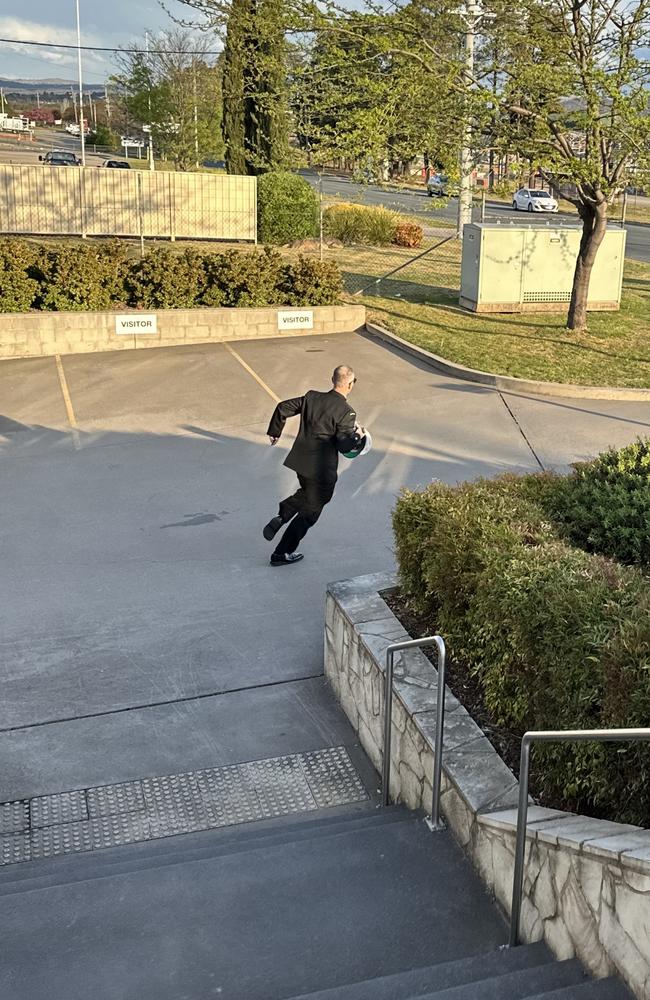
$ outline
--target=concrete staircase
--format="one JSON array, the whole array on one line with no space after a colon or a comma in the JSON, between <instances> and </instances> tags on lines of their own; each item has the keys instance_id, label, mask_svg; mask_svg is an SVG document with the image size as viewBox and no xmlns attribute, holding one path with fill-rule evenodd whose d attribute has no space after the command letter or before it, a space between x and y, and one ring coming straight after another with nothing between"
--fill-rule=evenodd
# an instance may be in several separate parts
<instances>
[{"instance_id":1,"label":"concrete staircase","mask_svg":"<svg viewBox=\"0 0 650 1000\"><path fill-rule=\"evenodd\" d=\"M577 961L555 962L541 944L505 951L506 925L458 847L447 833L432 834L420 817L398 807L380 811L370 802L298 818L294 816L77 855L7 866L0 873L0 997L22 1000L235 1000L399 1000L418 997L440 1000L623 1000L629 995L617 980L589 981Z\"/></svg>"}]
</instances>

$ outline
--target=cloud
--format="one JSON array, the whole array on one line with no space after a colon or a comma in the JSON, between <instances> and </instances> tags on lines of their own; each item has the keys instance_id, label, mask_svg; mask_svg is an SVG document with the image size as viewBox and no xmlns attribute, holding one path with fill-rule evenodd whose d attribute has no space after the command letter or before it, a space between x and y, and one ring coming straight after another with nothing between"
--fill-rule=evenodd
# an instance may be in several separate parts
<instances>
[{"instance_id":1,"label":"cloud","mask_svg":"<svg viewBox=\"0 0 650 1000\"><path fill-rule=\"evenodd\" d=\"M0 16L0 37L20 40L69 45L77 45L76 29L20 19L12 16ZM75 66L77 57L75 52L2 42L0 48L13 51L24 58L36 58L40 61L62 66ZM83 61L97 72L103 72L106 65L104 54L83 52ZM83 32L82 45L101 45L102 43L93 33Z\"/></svg>"}]
</instances>

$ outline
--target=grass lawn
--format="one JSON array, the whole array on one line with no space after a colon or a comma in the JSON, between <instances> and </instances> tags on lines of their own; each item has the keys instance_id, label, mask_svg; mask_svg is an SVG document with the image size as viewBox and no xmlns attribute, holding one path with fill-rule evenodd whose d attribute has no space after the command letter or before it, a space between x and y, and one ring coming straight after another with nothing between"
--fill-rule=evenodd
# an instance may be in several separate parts
<instances>
[{"instance_id":1,"label":"grass lawn","mask_svg":"<svg viewBox=\"0 0 650 1000\"><path fill-rule=\"evenodd\" d=\"M526 378L590 385L650 387L650 265L627 260L622 307L619 313L590 313L588 333L577 334L565 329L565 314L511 315L475 315L458 307L459 259L455 240L430 256L366 291L353 299L367 306L370 318L408 341L468 367ZM343 270L348 291L354 292L408 258L410 251L347 248L331 252Z\"/></svg>"}]
</instances>

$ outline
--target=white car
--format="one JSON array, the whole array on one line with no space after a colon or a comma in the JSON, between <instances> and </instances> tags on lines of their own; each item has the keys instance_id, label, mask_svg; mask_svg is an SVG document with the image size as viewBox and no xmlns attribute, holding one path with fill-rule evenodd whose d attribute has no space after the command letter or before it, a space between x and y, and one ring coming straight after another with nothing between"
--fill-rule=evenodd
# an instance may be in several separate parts
<instances>
[{"instance_id":1,"label":"white car","mask_svg":"<svg viewBox=\"0 0 650 1000\"><path fill-rule=\"evenodd\" d=\"M519 210L531 212L558 212L558 203L549 192L536 189L523 188L514 193L512 206L515 211Z\"/></svg>"}]
</instances>

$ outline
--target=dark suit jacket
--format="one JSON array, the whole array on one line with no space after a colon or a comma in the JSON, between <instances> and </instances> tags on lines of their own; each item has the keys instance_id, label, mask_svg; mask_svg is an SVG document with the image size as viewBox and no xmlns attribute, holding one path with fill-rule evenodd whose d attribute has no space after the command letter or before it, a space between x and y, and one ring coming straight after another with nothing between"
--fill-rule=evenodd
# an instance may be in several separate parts
<instances>
[{"instance_id":1,"label":"dark suit jacket","mask_svg":"<svg viewBox=\"0 0 650 1000\"><path fill-rule=\"evenodd\" d=\"M360 441L359 435L355 432L356 414L342 394L333 389L328 392L308 391L304 396L286 400L279 403L272 417L267 433L270 437L280 437L287 418L300 414L301 419L299 433L284 463L289 468L306 478L325 483L335 483L337 478L339 452L349 451Z\"/></svg>"}]
</instances>

